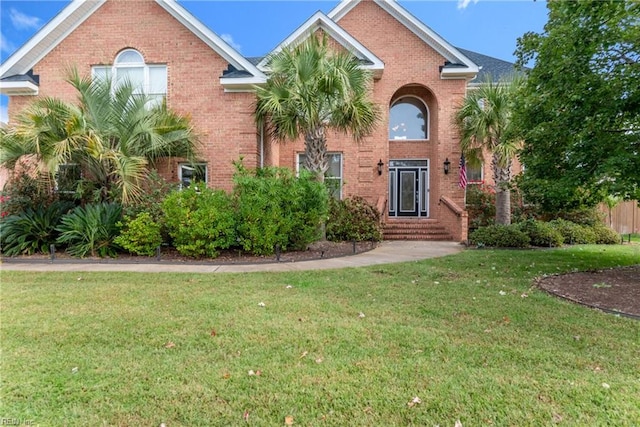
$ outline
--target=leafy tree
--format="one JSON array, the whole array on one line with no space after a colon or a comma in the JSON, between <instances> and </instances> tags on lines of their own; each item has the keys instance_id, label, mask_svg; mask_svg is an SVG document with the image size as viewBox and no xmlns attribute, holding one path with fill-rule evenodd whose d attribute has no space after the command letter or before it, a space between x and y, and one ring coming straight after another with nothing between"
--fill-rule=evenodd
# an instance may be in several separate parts
<instances>
[{"instance_id":1,"label":"leafy tree","mask_svg":"<svg viewBox=\"0 0 640 427\"><path fill-rule=\"evenodd\" d=\"M495 186L496 208L496 224L507 225L511 223L510 188L512 162L519 149L519 141L516 136L512 119L513 100L516 90L521 79L514 77L508 80L494 82L488 79L478 88L469 91L454 117L455 124L459 131L462 151L471 162L482 162L485 152L491 153L491 165Z\"/></svg>"},{"instance_id":2,"label":"leafy tree","mask_svg":"<svg viewBox=\"0 0 640 427\"><path fill-rule=\"evenodd\" d=\"M158 159L173 156L194 159L198 140L188 117L181 116L168 109L165 103L154 106L149 97L136 93L137 88L128 82L113 84L110 80L81 77L75 70L70 72L68 82L78 91L79 101L77 105L49 97L38 99L18 115L15 125L0 131L0 164L13 171L25 159L35 160L39 171L47 174L53 179L60 166L66 164L79 164L84 175L80 185L96 189L96 199L102 201L116 200L128 204L142 194L142 185L149 166L153 166Z\"/></svg>"},{"instance_id":3,"label":"leafy tree","mask_svg":"<svg viewBox=\"0 0 640 427\"><path fill-rule=\"evenodd\" d=\"M527 33L519 40L517 53L521 64L535 59L535 66L531 70L516 109L516 119L522 127L525 142L522 159L526 167L522 185L530 200L539 202L546 211L594 205L612 194L628 199L640 198L640 95L640 3L633 1L606 0L588 1L548 1L549 20L541 34Z\"/></svg>"},{"instance_id":4,"label":"leafy tree","mask_svg":"<svg viewBox=\"0 0 640 427\"><path fill-rule=\"evenodd\" d=\"M302 136L305 142L306 168L315 175L316 180L324 182L325 173L328 169L326 132L328 128L350 133L357 140L370 133L378 122L378 111L374 103L368 99L372 80L370 73L362 69L357 59L349 53L341 51L333 52L328 45L326 37L322 38L311 36L304 42L294 47L285 48L269 58L270 76L264 87L257 87L257 100L255 110L255 117L259 126L265 125L269 134L276 141L294 140Z\"/></svg>"}]
</instances>

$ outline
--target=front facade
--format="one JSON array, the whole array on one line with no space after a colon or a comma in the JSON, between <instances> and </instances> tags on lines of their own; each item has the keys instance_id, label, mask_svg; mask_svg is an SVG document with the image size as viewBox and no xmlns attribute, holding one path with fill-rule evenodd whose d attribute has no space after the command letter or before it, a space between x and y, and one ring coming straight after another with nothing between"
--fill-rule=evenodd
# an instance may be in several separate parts
<instances>
[{"instance_id":1,"label":"front facade","mask_svg":"<svg viewBox=\"0 0 640 427\"><path fill-rule=\"evenodd\" d=\"M210 187L232 189L233 162L242 158L246 167L281 166L298 169L304 150L302 141L280 144L272 143L255 124L252 114L255 96L252 88L267 81L269 70L262 58L245 58L173 0L75 0L0 67L0 90L9 96L9 121L36 96L54 96L69 101L77 99L74 90L64 81L70 66L94 78L108 75L116 79L124 77L139 83L140 89L180 113L189 115L203 142L202 162L194 166L173 158L162 165L161 173L167 178L187 185L192 179L204 179ZM465 241L467 225L463 191L458 185L460 151L459 140L452 124L453 114L480 71L479 61L495 59L454 48L392 0L344 0L327 15L317 12L275 50L300 42L319 31L324 32L337 46L353 53L374 75L372 99L380 106L381 120L376 130L358 144L350 136L330 133L328 139L331 181L338 197L361 196L376 206L385 216L386 236L390 238L437 238Z\"/></svg>"}]
</instances>

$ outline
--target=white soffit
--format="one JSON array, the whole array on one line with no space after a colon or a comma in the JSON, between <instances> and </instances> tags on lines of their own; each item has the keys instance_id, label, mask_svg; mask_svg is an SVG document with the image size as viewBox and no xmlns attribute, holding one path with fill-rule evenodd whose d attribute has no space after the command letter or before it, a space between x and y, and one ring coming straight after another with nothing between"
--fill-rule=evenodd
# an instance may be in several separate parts
<instances>
[{"instance_id":1,"label":"white soffit","mask_svg":"<svg viewBox=\"0 0 640 427\"><path fill-rule=\"evenodd\" d=\"M0 93L4 95L11 96L38 95L39 91L39 87L35 84L31 82L27 81L0 81Z\"/></svg>"}]
</instances>

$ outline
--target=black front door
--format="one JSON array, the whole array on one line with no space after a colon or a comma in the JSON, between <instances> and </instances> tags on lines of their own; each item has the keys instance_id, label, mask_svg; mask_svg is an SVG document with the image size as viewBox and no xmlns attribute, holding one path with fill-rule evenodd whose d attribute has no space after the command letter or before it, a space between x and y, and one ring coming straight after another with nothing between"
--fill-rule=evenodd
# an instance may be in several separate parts
<instances>
[{"instance_id":1,"label":"black front door","mask_svg":"<svg viewBox=\"0 0 640 427\"><path fill-rule=\"evenodd\" d=\"M428 173L427 160L406 160L404 161L390 161L389 176L389 215L393 217L428 217Z\"/></svg>"}]
</instances>

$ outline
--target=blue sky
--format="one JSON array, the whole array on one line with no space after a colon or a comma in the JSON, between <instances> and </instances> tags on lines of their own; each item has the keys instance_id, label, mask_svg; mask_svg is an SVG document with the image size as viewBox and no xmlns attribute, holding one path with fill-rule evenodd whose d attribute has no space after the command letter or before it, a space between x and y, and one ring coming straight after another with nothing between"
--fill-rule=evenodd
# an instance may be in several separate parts
<instances>
[{"instance_id":1,"label":"blue sky","mask_svg":"<svg viewBox=\"0 0 640 427\"><path fill-rule=\"evenodd\" d=\"M527 31L541 32L547 20L547 10L545 1L523 0L500 1L478 0L400 0L401 5L453 45L512 62L517 39ZM246 56L260 56L267 53L276 46L314 13L319 10L327 13L337 4L339 0L325 1L308 0L292 1L224 1L202 0L196 1L180 0L181 4L211 29ZM67 5L70 1L40 0L0 0L0 61L3 62L61 10ZM0 120L6 121L6 97L0 98Z\"/></svg>"}]
</instances>

